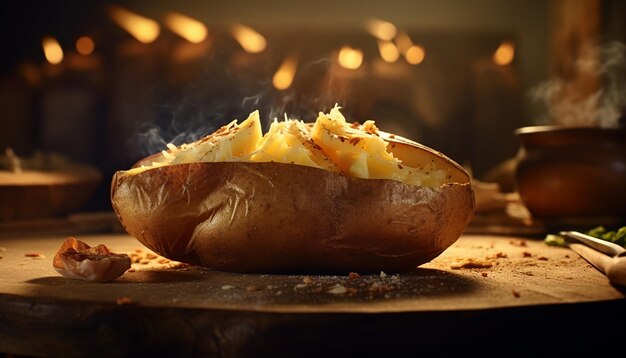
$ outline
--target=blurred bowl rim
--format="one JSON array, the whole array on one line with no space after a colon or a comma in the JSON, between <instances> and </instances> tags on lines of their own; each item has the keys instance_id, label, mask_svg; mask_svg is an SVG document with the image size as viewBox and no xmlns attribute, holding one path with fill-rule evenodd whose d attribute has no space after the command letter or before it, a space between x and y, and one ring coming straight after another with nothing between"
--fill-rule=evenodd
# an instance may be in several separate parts
<instances>
[{"instance_id":1,"label":"blurred bowl rim","mask_svg":"<svg viewBox=\"0 0 626 358\"><path fill-rule=\"evenodd\" d=\"M550 133L585 132L612 133L619 133L623 132L626 133L626 126L610 127L588 126L576 126L554 125L537 125L535 126L526 126L518 128L514 130L514 134L518 135L540 133Z\"/></svg>"}]
</instances>

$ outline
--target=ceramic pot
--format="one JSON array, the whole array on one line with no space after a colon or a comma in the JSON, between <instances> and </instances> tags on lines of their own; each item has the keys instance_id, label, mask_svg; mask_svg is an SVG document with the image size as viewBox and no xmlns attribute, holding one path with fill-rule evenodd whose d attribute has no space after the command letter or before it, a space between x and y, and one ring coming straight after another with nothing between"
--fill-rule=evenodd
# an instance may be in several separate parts
<instances>
[{"instance_id":1,"label":"ceramic pot","mask_svg":"<svg viewBox=\"0 0 626 358\"><path fill-rule=\"evenodd\" d=\"M514 132L521 144L517 157L518 161L515 174L516 185L522 201L534 218L547 219L608 217L626 218L626 128L572 127L550 126L532 126L518 129Z\"/></svg>"}]
</instances>

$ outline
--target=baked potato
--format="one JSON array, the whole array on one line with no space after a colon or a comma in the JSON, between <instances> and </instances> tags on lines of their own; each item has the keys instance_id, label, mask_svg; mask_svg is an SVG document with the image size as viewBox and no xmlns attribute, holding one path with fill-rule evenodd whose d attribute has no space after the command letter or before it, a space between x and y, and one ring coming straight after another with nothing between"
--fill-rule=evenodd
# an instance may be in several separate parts
<instances>
[{"instance_id":1,"label":"baked potato","mask_svg":"<svg viewBox=\"0 0 626 358\"><path fill-rule=\"evenodd\" d=\"M399 272L409 270L433 259L457 240L473 216L475 208L474 194L468 172L441 153L402 137L380 131L373 121L348 124L337 106L327 114L321 113L313 124L295 120L274 121L266 134L262 134L258 110L240 124L234 121L199 141L179 146L168 145L168 149L140 161L131 169L114 173L111 189L112 206L125 229L148 248L170 259L224 271L270 273L346 273Z\"/></svg>"}]
</instances>

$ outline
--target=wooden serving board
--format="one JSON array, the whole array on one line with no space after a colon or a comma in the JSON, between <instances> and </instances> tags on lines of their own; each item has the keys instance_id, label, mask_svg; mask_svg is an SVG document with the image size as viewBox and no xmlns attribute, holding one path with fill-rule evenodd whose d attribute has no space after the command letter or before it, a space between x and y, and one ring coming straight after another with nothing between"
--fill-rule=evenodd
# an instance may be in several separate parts
<instances>
[{"instance_id":1,"label":"wooden serving board","mask_svg":"<svg viewBox=\"0 0 626 358\"><path fill-rule=\"evenodd\" d=\"M3 314L0 326L0 351L25 354L71 354L96 350L122 355L181 348L180 344L197 353L236 355L252 349L282 349L288 352L298 347L279 340L280 335L291 334L292 344L333 331L336 339L354 339L354 334L366 337L378 332L380 338L392 333L401 336L400 326L415 333L422 329L421 339L435 339L428 335L442 325L456 325L471 330L506 320L543 316L546 307L559 307L561 323L571 315L562 313L563 307L573 307L582 312L584 307L602 304L612 311L615 304L624 309L624 290L609 284L605 276L568 248L548 247L539 239L510 236L465 235L436 259L410 272L396 273L391 272L350 278L348 272L333 275L301 275L241 274L221 272L167 261L151 253L136 240L124 234L107 234L76 237L90 245L105 244L114 252L131 254L137 258L130 271L112 283L95 283L61 277L52 267L52 259L65 236L0 237L0 303ZM44 342L40 347L32 343L34 338ZM86 335L91 337L89 343L79 340ZM423 331L429 324L434 330ZM363 327L378 327L373 331Z\"/></svg>"}]
</instances>

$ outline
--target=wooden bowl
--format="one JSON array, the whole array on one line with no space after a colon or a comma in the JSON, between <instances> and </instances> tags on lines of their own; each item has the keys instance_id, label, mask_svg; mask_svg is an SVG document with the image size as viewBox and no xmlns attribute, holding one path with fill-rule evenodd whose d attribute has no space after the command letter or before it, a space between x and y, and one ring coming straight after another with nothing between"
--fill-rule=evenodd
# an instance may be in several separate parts
<instances>
[{"instance_id":1,"label":"wooden bowl","mask_svg":"<svg viewBox=\"0 0 626 358\"><path fill-rule=\"evenodd\" d=\"M44 218L56 217L68 214L81 208L91 198L103 178L98 170L82 166L76 168L52 171L32 170L26 170L20 173L0 170L0 221L9 220Z\"/></svg>"},{"instance_id":2,"label":"wooden bowl","mask_svg":"<svg viewBox=\"0 0 626 358\"><path fill-rule=\"evenodd\" d=\"M626 218L626 128L573 127L551 126L533 126L516 129L515 133L521 143L515 175L517 190L523 203L534 217L540 219L590 219L602 217Z\"/></svg>"}]
</instances>

